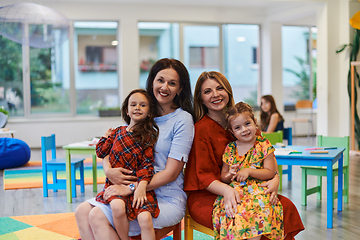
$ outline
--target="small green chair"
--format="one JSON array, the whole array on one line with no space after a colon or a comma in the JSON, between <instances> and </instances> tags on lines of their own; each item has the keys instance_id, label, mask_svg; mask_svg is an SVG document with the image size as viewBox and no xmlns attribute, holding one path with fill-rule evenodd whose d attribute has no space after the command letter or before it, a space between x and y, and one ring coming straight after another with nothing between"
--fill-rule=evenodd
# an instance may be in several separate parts
<instances>
[{"instance_id":1,"label":"small green chair","mask_svg":"<svg viewBox=\"0 0 360 240\"><path fill-rule=\"evenodd\" d=\"M327 171L326 167L320 167L302 166L302 205L307 205L307 196L312 194L317 193L317 199L321 201L322 195L321 196L322 183L322 177L327 177ZM328 137L319 135L317 140L318 142L318 146L323 147L321 146L328 147L342 147L346 148L343 154L343 161L344 187L343 189L344 203L349 203L349 136L343 137ZM317 176L317 186L312 188L307 189L307 175L313 175ZM335 183L335 177L338 176L338 167L337 162L333 170L333 183ZM333 202L337 198L337 194L334 187L334 197Z\"/></svg>"},{"instance_id":2,"label":"small green chair","mask_svg":"<svg viewBox=\"0 0 360 240\"><path fill-rule=\"evenodd\" d=\"M283 143L283 132L281 131L276 131L278 132L268 133L262 133L262 136L266 137L270 142L272 145L276 145L276 143ZM279 180L280 178L279 186L279 190L282 190L282 166L280 165L278 166L279 174Z\"/></svg>"}]
</instances>

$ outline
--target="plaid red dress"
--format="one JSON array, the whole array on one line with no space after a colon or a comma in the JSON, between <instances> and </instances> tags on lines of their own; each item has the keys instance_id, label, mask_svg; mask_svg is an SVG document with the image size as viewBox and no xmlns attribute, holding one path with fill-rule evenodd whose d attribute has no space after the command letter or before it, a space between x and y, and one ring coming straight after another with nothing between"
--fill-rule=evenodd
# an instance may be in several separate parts
<instances>
[{"instance_id":1,"label":"plaid red dress","mask_svg":"<svg viewBox=\"0 0 360 240\"><path fill-rule=\"evenodd\" d=\"M132 170L132 175L138 177L137 181L139 182L143 180L150 182L153 175L153 170L154 154L153 147L148 147L144 149L136 141L131 132L126 131L126 126L122 126L115 129L108 138L101 138L96 146L96 153L99 158L103 158L109 154L109 162L113 168L121 167ZM143 206L137 209L132 208L132 204L134 195L132 194L128 196L113 196L107 200L103 199L104 191L108 186L113 185L107 177L104 188L96 197L96 201L107 204L114 199L122 199L125 203L127 211L127 216L130 221L134 220L140 212L149 211L154 218L158 217L160 211L158 205L156 196L154 191L146 191L147 202L144 203Z\"/></svg>"}]
</instances>

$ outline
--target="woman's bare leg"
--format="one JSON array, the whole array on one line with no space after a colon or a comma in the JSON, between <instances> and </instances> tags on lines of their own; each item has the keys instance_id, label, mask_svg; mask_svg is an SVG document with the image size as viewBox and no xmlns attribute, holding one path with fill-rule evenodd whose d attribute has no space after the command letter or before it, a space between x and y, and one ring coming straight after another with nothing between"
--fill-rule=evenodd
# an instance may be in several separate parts
<instances>
[{"instance_id":1,"label":"woman's bare leg","mask_svg":"<svg viewBox=\"0 0 360 240\"><path fill-rule=\"evenodd\" d=\"M76 208L75 213L76 220L80 235L82 240L93 240L95 239L89 222L89 215L93 207L90 203L86 202L83 202Z\"/></svg>"},{"instance_id":2,"label":"woman's bare leg","mask_svg":"<svg viewBox=\"0 0 360 240\"><path fill-rule=\"evenodd\" d=\"M152 218L150 212L144 211L146 212L141 212L137 217L138 222L141 229L141 232L142 240L155 240L155 231L153 227Z\"/></svg>"},{"instance_id":3,"label":"woman's bare leg","mask_svg":"<svg viewBox=\"0 0 360 240\"><path fill-rule=\"evenodd\" d=\"M95 239L98 240L108 239L115 240L120 240L120 239L114 228L112 226L105 215L100 208L96 207L94 207L90 212L89 216L89 220L92 231Z\"/></svg>"},{"instance_id":4,"label":"woman's bare leg","mask_svg":"<svg viewBox=\"0 0 360 240\"><path fill-rule=\"evenodd\" d=\"M117 233L121 240L128 240L129 238L129 221L127 217L126 210L125 202L121 199L113 199L110 203L111 208L113 215L113 219L115 228Z\"/></svg>"}]
</instances>

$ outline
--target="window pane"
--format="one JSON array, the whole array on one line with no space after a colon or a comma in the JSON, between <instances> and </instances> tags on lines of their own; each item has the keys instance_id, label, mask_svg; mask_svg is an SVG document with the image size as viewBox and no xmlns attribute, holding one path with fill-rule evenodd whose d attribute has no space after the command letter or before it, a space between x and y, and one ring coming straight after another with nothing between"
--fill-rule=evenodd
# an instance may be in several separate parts
<instances>
[{"instance_id":1,"label":"window pane","mask_svg":"<svg viewBox=\"0 0 360 240\"><path fill-rule=\"evenodd\" d=\"M310 99L310 91L309 84L310 74L309 57L309 53L308 49L310 28L308 27L290 26L282 26L282 61L283 69L284 105L295 104L298 100L303 99Z\"/></svg>"},{"instance_id":2,"label":"window pane","mask_svg":"<svg viewBox=\"0 0 360 240\"><path fill-rule=\"evenodd\" d=\"M204 71L220 71L220 57L219 53L220 49L219 42L219 35L220 31L218 26L184 26L183 33L184 31L184 63L188 70L189 71L192 88L194 89L197 80L200 74Z\"/></svg>"},{"instance_id":3,"label":"window pane","mask_svg":"<svg viewBox=\"0 0 360 240\"><path fill-rule=\"evenodd\" d=\"M138 25L140 40L139 52L140 54L140 75L139 84L140 88L145 88L145 86L149 71L152 66L158 59L165 58L174 58L179 59L179 24L175 23L147 22L139 22Z\"/></svg>"},{"instance_id":4,"label":"window pane","mask_svg":"<svg viewBox=\"0 0 360 240\"><path fill-rule=\"evenodd\" d=\"M69 90L66 86L69 81L69 68L68 63L69 53L69 42L67 40L61 44L55 44L55 46L51 48L30 48L30 62L31 106L31 114L50 113L70 113L70 105ZM45 31L42 29L45 25L30 25L30 28L35 28L41 31Z\"/></svg>"},{"instance_id":5,"label":"window pane","mask_svg":"<svg viewBox=\"0 0 360 240\"><path fill-rule=\"evenodd\" d=\"M223 25L224 33L224 44L225 66L225 75L228 79L233 89L235 103L240 101L244 101L253 106L257 106L257 89L259 78L258 50L259 48L259 25L249 25L229 24L227 25Z\"/></svg>"},{"instance_id":6,"label":"window pane","mask_svg":"<svg viewBox=\"0 0 360 240\"><path fill-rule=\"evenodd\" d=\"M0 58L0 106L9 111L10 116L24 116L23 91L22 61L22 46L19 44L12 41L5 37L0 36L0 47L1 51Z\"/></svg>"},{"instance_id":7,"label":"window pane","mask_svg":"<svg viewBox=\"0 0 360 240\"><path fill-rule=\"evenodd\" d=\"M119 107L119 91L117 67L117 44L116 35L118 26L117 22L74 22L75 36L75 62L75 84L77 100L77 114L98 114L98 108L112 108Z\"/></svg>"}]
</instances>

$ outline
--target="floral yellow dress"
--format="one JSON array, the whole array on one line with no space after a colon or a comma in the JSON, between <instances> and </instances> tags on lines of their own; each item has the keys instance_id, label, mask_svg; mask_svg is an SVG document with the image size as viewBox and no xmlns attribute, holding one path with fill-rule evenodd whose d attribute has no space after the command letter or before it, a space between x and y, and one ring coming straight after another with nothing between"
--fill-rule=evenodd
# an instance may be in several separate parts
<instances>
[{"instance_id":1,"label":"floral yellow dress","mask_svg":"<svg viewBox=\"0 0 360 240\"><path fill-rule=\"evenodd\" d=\"M263 235L270 239L279 240L284 238L283 229L283 210L280 201L275 205L270 205L270 194L264 194L265 188L257 186L264 181L249 177L246 181L240 183L235 180L229 184L239 191L241 196L241 201L237 207L237 213L234 219L227 216L225 210L223 196L218 196L214 203L213 214L213 226L215 239L245 239ZM229 165L239 164L239 170L246 168L254 168L259 169L263 168L263 160L271 153L275 151L273 147L268 140L260 136L258 136L253 147L243 156L239 156L237 151L236 142L229 143L225 149L223 156L223 161Z\"/></svg>"}]
</instances>

